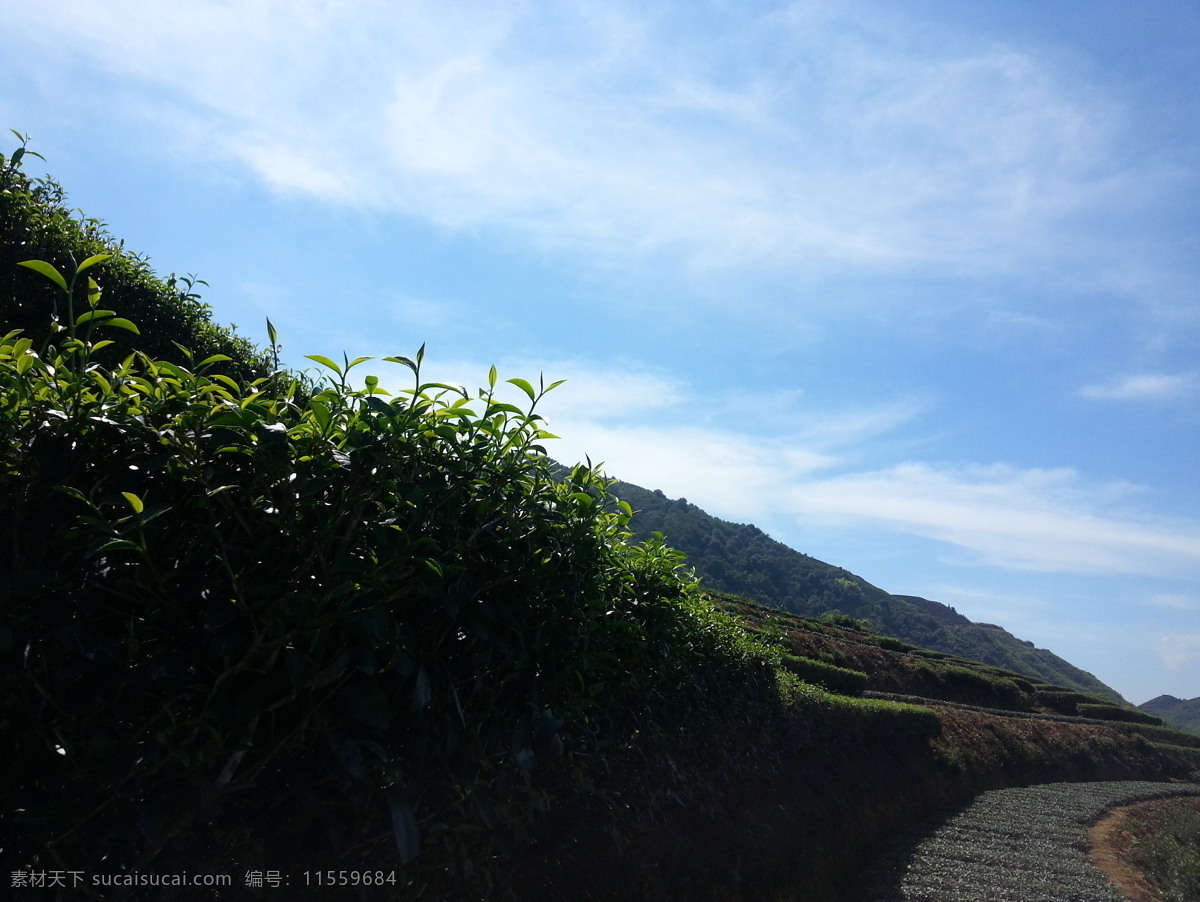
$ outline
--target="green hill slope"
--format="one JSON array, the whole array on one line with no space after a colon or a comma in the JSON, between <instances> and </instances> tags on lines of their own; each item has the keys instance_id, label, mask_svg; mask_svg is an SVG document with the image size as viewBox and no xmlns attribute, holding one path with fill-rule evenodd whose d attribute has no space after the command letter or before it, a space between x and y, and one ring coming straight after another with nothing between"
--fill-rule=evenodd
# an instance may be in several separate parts
<instances>
[{"instance_id":1,"label":"green hill slope","mask_svg":"<svg viewBox=\"0 0 1200 902\"><path fill-rule=\"evenodd\" d=\"M925 816L963 804L984 790L1060 781L1196 779L1200 774L1200 739L1165 728L1152 715L990 666L915 647L838 622L805 618L737 599L717 597L717 604L740 619L751 636L782 653L787 705L743 735L738 766L708 756L703 739L689 754L674 753L669 769L651 772L657 806L627 804L647 793L624 774L613 774L622 789L609 795L616 802L552 817L514 871L518 898L530 902L558 900L699 899L738 902L774 898L857 901L846 885L877 853L883 841Z\"/></svg>"},{"instance_id":2,"label":"green hill slope","mask_svg":"<svg viewBox=\"0 0 1200 902\"><path fill-rule=\"evenodd\" d=\"M1124 702L1118 693L1091 674L1076 667L1055 654L1016 637L997 625L975 623L944 604L915 596L892 595L844 569L826 563L777 542L752 525L731 523L712 516L684 499L672 500L662 493L619 481L611 490L636 510L630 526L640 539L661 531L670 545L684 552L709 589L742 595L767 605L810 617L835 612L870 621L877 630L916 645L973 659L1060 685Z\"/></svg>"},{"instance_id":3,"label":"green hill slope","mask_svg":"<svg viewBox=\"0 0 1200 902\"><path fill-rule=\"evenodd\" d=\"M1139 709L1158 716L1176 728L1200 736L1200 697L1186 700L1167 695L1163 695L1139 705Z\"/></svg>"}]
</instances>

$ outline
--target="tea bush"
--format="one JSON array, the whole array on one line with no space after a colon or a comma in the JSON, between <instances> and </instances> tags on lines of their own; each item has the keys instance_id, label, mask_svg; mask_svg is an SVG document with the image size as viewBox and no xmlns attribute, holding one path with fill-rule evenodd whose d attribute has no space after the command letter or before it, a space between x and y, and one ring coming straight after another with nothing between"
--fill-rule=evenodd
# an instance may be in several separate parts
<instances>
[{"instance_id":1,"label":"tea bush","mask_svg":"<svg viewBox=\"0 0 1200 902\"><path fill-rule=\"evenodd\" d=\"M662 540L627 542L630 508L607 495L608 483L589 464L556 475L541 443L550 437L535 409L551 385L508 379L529 401L523 407L500 401L495 368L479 393L422 379L423 354L385 358L412 373L413 387L392 398L368 375L361 391L349 387L348 372L365 361L312 356L332 374L323 384L282 373L252 379L218 371L225 355L175 362L137 351L103 363L138 327L109 309L90 273L106 259L96 254L65 274L45 261L24 261L65 295L82 288L87 306L65 324L53 323L45 344L11 330L0 342L0 726L10 743L0 765L11 813L0 828L0 855L8 866L210 872L241 868L396 867L413 886L441 873L489 884L505 849L519 843L539 810L594 776L607 756L647 747L722 710L750 711L776 697L771 657L705 600Z\"/></svg>"},{"instance_id":2,"label":"tea bush","mask_svg":"<svg viewBox=\"0 0 1200 902\"><path fill-rule=\"evenodd\" d=\"M894 742L931 739L941 735L943 727L941 718L932 709L920 705L873 698L859 698L838 694L799 680L789 673L781 675L792 718L802 724L803 741L809 743L835 743Z\"/></svg>"},{"instance_id":3,"label":"tea bush","mask_svg":"<svg viewBox=\"0 0 1200 902\"><path fill-rule=\"evenodd\" d=\"M267 374L271 360L246 339L212 321L210 311L193 289L205 283L190 276L157 279L145 258L132 253L110 235L102 221L69 208L65 190L53 179L31 177L21 165L27 156L41 156L28 149L26 138L15 132L22 144L7 157L0 153L0 321L3 331L18 328L40 348L51 336L51 323L68 324L67 300L57 286L16 264L38 258L65 272L77 262L102 254L108 256L99 267L108 303L120 309L122 316L135 320L142 330L132 345L154 357L180 363L186 362L175 342L185 345L201 359L220 354L230 359L213 364L219 370L253 376ZM112 350L99 349L97 358L111 365L121 361ZM69 300L83 307L85 285Z\"/></svg>"},{"instance_id":4,"label":"tea bush","mask_svg":"<svg viewBox=\"0 0 1200 902\"><path fill-rule=\"evenodd\" d=\"M1035 692L1034 702L1037 706L1048 708L1058 713L1070 715L1077 715L1078 706L1082 704L1093 704L1104 703L1103 699L1083 693L1052 688L1047 690L1039 689Z\"/></svg>"},{"instance_id":5,"label":"tea bush","mask_svg":"<svg viewBox=\"0 0 1200 902\"><path fill-rule=\"evenodd\" d=\"M935 698L939 698L992 708L1021 709L1028 706L1028 698L1012 680L990 675L975 668L943 663L935 664L916 659L906 660L905 679L909 686L908 692Z\"/></svg>"},{"instance_id":6,"label":"tea bush","mask_svg":"<svg viewBox=\"0 0 1200 902\"><path fill-rule=\"evenodd\" d=\"M782 659L782 665L806 682L821 686L831 691L845 695L860 696L867 687L869 681L867 675L863 672L800 656L785 654Z\"/></svg>"}]
</instances>

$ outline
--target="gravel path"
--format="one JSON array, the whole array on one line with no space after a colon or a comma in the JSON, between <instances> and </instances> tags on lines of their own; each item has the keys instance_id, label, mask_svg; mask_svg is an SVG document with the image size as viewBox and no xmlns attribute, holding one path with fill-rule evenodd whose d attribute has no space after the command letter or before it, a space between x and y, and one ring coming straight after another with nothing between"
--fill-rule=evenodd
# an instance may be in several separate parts
<instances>
[{"instance_id":1,"label":"gravel path","mask_svg":"<svg viewBox=\"0 0 1200 902\"><path fill-rule=\"evenodd\" d=\"M925 821L888 851L862 879L854 898L867 902L1123 902L1123 898L1087 857L1087 829L1108 807L1178 794L1200 794L1200 784L1170 784L1147 782L1105 782L1101 783L1057 783L983 793L964 810Z\"/></svg>"}]
</instances>

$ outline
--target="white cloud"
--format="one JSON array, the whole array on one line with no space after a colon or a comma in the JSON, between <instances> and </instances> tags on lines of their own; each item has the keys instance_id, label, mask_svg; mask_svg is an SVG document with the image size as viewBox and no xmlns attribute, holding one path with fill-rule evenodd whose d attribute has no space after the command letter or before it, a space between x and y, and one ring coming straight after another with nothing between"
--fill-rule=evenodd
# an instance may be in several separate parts
<instances>
[{"instance_id":1,"label":"white cloud","mask_svg":"<svg viewBox=\"0 0 1200 902\"><path fill-rule=\"evenodd\" d=\"M1200 597L1181 593L1162 593L1149 598L1148 605L1184 611L1200 611Z\"/></svg>"},{"instance_id":2,"label":"white cloud","mask_svg":"<svg viewBox=\"0 0 1200 902\"><path fill-rule=\"evenodd\" d=\"M980 562L999 567L1050 572L1093 573L1194 574L1200 567L1200 523L1147 517L1124 507L1132 489L1126 485L1088 486L1071 470L1020 469L1005 465L948 467L922 463L908 463L878 471L851 474L789 486L788 503L798 515L822 517L839 524L868 523L936 540L973 552Z\"/></svg>"},{"instance_id":3,"label":"white cloud","mask_svg":"<svg viewBox=\"0 0 1200 902\"><path fill-rule=\"evenodd\" d=\"M1174 399L1192 394L1200 387L1200 380L1193 374L1178 374L1148 373L1119 377L1108 382L1089 385L1080 390L1080 395L1088 399L1127 401Z\"/></svg>"},{"instance_id":4,"label":"white cloud","mask_svg":"<svg viewBox=\"0 0 1200 902\"><path fill-rule=\"evenodd\" d=\"M886 436L922 416L926 407L911 401L837 411L811 412L803 392L776 393L748 399L697 397L687 383L652 369L566 360L531 367L527 361L507 361L501 368L501 378L544 370L547 380L567 379L538 408L548 419L548 429L563 437L547 448L554 457L570 463L589 457L612 476L694 501L715 515L740 521L780 523L800 518L812 527L846 531L869 526L931 539L968 552L973 563L1010 570L1086 574L1134 574L1191 577L1200 571L1200 522L1147 515L1139 506L1147 491L1129 483L1092 484L1072 469L1032 469L1003 464L940 464L917 461L875 470L857 469L858 460ZM456 363L442 379L462 381L462 374L479 378L488 368ZM777 418L744 415L758 401ZM800 428L779 428L790 420Z\"/></svg>"},{"instance_id":5,"label":"white cloud","mask_svg":"<svg viewBox=\"0 0 1200 902\"><path fill-rule=\"evenodd\" d=\"M1174 634L1160 637L1157 644L1157 652L1160 663L1169 673L1179 673L1200 664L1200 632L1190 634Z\"/></svg>"},{"instance_id":6,"label":"white cloud","mask_svg":"<svg viewBox=\"0 0 1200 902\"><path fill-rule=\"evenodd\" d=\"M909 402L817 414L804 411L807 400L799 392L766 399L791 410L791 419L803 429L775 429L787 416L772 421L741 415L734 399L696 398L687 385L656 372L563 361L546 372L569 381L547 398L543 409L554 432L564 437L548 450L568 463L589 456L617 478L693 500L717 516L742 521L781 523L794 518L835 530L875 527L934 540L970 553L972 562L1009 570L1087 574L1134 574L1190 577L1200 572L1200 522L1147 515L1139 506L1147 491L1127 483L1091 484L1073 469L1032 469L1006 465L910 463L874 470L855 469L857 458L878 443L879 437L911 422L923 412L922 406Z\"/></svg>"}]
</instances>

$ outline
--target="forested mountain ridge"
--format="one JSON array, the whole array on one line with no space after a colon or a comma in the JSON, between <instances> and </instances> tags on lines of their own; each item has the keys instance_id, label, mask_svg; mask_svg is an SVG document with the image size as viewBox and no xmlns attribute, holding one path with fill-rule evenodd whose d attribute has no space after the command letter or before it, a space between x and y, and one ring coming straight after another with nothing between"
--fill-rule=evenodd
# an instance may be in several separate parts
<instances>
[{"instance_id":1,"label":"forested mountain ridge","mask_svg":"<svg viewBox=\"0 0 1200 902\"><path fill-rule=\"evenodd\" d=\"M809 617L834 612L869 621L876 630L916 645L965 657L1073 688L1124 702L1117 691L1048 650L1038 648L994 624L975 623L945 604L915 596L893 595L846 570L797 551L773 539L753 525L728 522L714 517L684 499L668 499L662 492L619 481L612 486L612 493L633 507L635 514L629 526L640 540L661 531L669 544L686 554L689 563L710 589L741 595L770 606Z\"/></svg>"}]
</instances>

